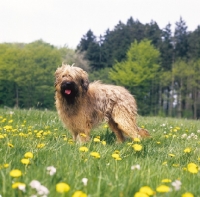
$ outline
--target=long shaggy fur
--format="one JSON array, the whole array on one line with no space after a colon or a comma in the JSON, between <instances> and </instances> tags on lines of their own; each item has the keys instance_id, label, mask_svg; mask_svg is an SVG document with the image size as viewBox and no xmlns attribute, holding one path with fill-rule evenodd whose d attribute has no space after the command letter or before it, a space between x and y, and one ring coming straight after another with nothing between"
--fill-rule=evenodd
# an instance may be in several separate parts
<instances>
[{"instance_id":1,"label":"long shaggy fur","mask_svg":"<svg viewBox=\"0 0 200 197\"><path fill-rule=\"evenodd\" d=\"M55 97L56 103L56 107L60 118L66 127L69 129L73 136L73 139L83 142L88 141L89 139L91 129L98 125L101 121L107 121L110 128L115 134L118 141L123 142L126 136L132 138L149 136L149 134L146 130L138 128L136 124L137 108L136 102L133 96L124 88L119 86L109 85L103 84L98 81L89 84L88 78L88 74L83 70L81 68L68 65L63 65L57 69L55 73L55 86L56 92Z\"/></svg>"}]
</instances>

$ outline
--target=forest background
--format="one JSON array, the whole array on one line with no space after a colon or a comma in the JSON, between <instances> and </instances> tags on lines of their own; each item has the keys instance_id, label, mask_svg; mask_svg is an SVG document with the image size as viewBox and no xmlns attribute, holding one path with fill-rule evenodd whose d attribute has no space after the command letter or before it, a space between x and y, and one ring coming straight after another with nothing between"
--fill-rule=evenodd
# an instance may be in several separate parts
<instances>
[{"instance_id":1,"label":"forest background","mask_svg":"<svg viewBox=\"0 0 200 197\"><path fill-rule=\"evenodd\" d=\"M160 29L155 21L145 24L130 17L126 23L119 22L112 30L108 29L104 34L97 36L90 29L82 37L76 49L71 49L66 46L58 47L49 44L42 40L38 40L28 44L22 43L0 43L0 107L32 108L47 109L55 109L54 102L54 73L57 67L63 63L72 64L81 67L89 73L90 81L99 80L106 83L121 85L127 88L136 97L140 115L165 116L191 118L196 119L200 118L200 25L193 31L187 31L187 26L185 22L182 18L175 24L175 29L171 30L171 25L168 23L164 29Z\"/></svg>"}]
</instances>

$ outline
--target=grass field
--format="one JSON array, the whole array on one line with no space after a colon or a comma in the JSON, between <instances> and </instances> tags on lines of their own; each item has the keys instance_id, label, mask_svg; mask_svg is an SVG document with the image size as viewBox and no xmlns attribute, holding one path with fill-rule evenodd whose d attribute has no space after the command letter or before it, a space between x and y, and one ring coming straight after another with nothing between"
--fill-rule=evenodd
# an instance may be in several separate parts
<instances>
[{"instance_id":1,"label":"grass field","mask_svg":"<svg viewBox=\"0 0 200 197\"><path fill-rule=\"evenodd\" d=\"M121 144L115 143L115 137L108 128L105 123L93 131L91 137L91 142L83 145L75 144L68 133L59 120L56 112L47 111L29 110L0 109L0 196L5 197L23 196L28 197L44 196L55 197L60 196L87 197L146 197L150 196L163 197L196 197L200 196L200 188L199 184L200 176L199 168L200 158L200 121L155 117L138 117L138 123L140 127L146 128L150 131L152 138L140 141L138 139L125 141L127 142Z\"/></svg>"}]
</instances>

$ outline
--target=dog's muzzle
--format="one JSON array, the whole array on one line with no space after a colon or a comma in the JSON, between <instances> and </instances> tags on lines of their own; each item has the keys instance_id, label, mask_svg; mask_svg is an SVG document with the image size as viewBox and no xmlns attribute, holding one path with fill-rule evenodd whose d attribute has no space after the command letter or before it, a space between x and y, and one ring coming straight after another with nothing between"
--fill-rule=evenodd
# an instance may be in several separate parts
<instances>
[{"instance_id":1,"label":"dog's muzzle","mask_svg":"<svg viewBox=\"0 0 200 197\"><path fill-rule=\"evenodd\" d=\"M73 89L74 89L74 84L75 86L74 82L72 82L64 81L63 83L62 81L61 88L61 92L66 95L70 95L71 94Z\"/></svg>"}]
</instances>

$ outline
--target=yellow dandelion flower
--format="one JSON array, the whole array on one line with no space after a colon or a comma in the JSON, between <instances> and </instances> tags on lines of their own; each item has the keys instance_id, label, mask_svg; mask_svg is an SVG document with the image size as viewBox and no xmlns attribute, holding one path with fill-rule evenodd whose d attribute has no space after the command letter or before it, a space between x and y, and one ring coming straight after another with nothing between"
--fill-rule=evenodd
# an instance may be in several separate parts
<instances>
[{"instance_id":1,"label":"yellow dandelion flower","mask_svg":"<svg viewBox=\"0 0 200 197\"><path fill-rule=\"evenodd\" d=\"M134 195L134 197L148 197L150 196L145 193L141 192L136 192Z\"/></svg>"},{"instance_id":2,"label":"yellow dandelion flower","mask_svg":"<svg viewBox=\"0 0 200 197\"><path fill-rule=\"evenodd\" d=\"M158 141L158 142L155 143L160 144L162 143Z\"/></svg>"},{"instance_id":3,"label":"yellow dandelion flower","mask_svg":"<svg viewBox=\"0 0 200 197\"><path fill-rule=\"evenodd\" d=\"M17 169L14 169L10 171L10 176L16 178L22 176L22 172L21 171Z\"/></svg>"},{"instance_id":4,"label":"yellow dandelion flower","mask_svg":"<svg viewBox=\"0 0 200 197\"><path fill-rule=\"evenodd\" d=\"M96 137L96 139L95 137L93 141L96 142L100 142L100 139Z\"/></svg>"},{"instance_id":5,"label":"yellow dandelion flower","mask_svg":"<svg viewBox=\"0 0 200 197\"><path fill-rule=\"evenodd\" d=\"M115 150L114 152L115 154L119 154L121 152L119 150Z\"/></svg>"},{"instance_id":6,"label":"yellow dandelion flower","mask_svg":"<svg viewBox=\"0 0 200 197\"><path fill-rule=\"evenodd\" d=\"M175 155L173 154L167 154L171 157L175 157Z\"/></svg>"},{"instance_id":7,"label":"yellow dandelion flower","mask_svg":"<svg viewBox=\"0 0 200 197\"><path fill-rule=\"evenodd\" d=\"M161 164L163 165L167 165L167 161L166 161Z\"/></svg>"},{"instance_id":8,"label":"yellow dandelion flower","mask_svg":"<svg viewBox=\"0 0 200 197\"><path fill-rule=\"evenodd\" d=\"M134 138L133 141L136 142L140 142L140 139L138 138Z\"/></svg>"},{"instance_id":9,"label":"yellow dandelion flower","mask_svg":"<svg viewBox=\"0 0 200 197\"><path fill-rule=\"evenodd\" d=\"M194 197L194 195L192 193L188 192L187 192L181 195L183 196L180 197Z\"/></svg>"},{"instance_id":10,"label":"yellow dandelion flower","mask_svg":"<svg viewBox=\"0 0 200 197\"><path fill-rule=\"evenodd\" d=\"M24 155L25 158L33 158L33 153L31 152L26 152Z\"/></svg>"},{"instance_id":11,"label":"yellow dandelion flower","mask_svg":"<svg viewBox=\"0 0 200 197\"><path fill-rule=\"evenodd\" d=\"M3 139L4 137L4 136L0 134L0 139Z\"/></svg>"},{"instance_id":12,"label":"yellow dandelion flower","mask_svg":"<svg viewBox=\"0 0 200 197\"><path fill-rule=\"evenodd\" d=\"M184 153L190 153L191 152L191 148L186 148L185 150L184 148Z\"/></svg>"},{"instance_id":13,"label":"yellow dandelion flower","mask_svg":"<svg viewBox=\"0 0 200 197\"><path fill-rule=\"evenodd\" d=\"M38 143L37 148L42 148L46 145L43 143L39 144Z\"/></svg>"},{"instance_id":14,"label":"yellow dandelion flower","mask_svg":"<svg viewBox=\"0 0 200 197\"><path fill-rule=\"evenodd\" d=\"M115 160L123 160L121 159L119 154L113 153L112 156Z\"/></svg>"},{"instance_id":15,"label":"yellow dandelion flower","mask_svg":"<svg viewBox=\"0 0 200 197\"><path fill-rule=\"evenodd\" d=\"M103 140L101 143L104 145L106 145L106 141Z\"/></svg>"},{"instance_id":16,"label":"yellow dandelion flower","mask_svg":"<svg viewBox=\"0 0 200 197\"><path fill-rule=\"evenodd\" d=\"M24 159L21 159L21 163L26 165L30 164L30 160L26 158L22 158Z\"/></svg>"},{"instance_id":17,"label":"yellow dandelion flower","mask_svg":"<svg viewBox=\"0 0 200 197\"><path fill-rule=\"evenodd\" d=\"M156 191L160 193L165 193L170 191L170 187L169 187L165 185L160 185L160 186L156 188Z\"/></svg>"},{"instance_id":18,"label":"yellow dandelion flower","mask_svg":"<svg viewBox=\"0 0 200 197\"><path fill-rule=\"evenodd\" d=\"M20 187L24 187L25 189L26 184L20 182L16 182L12 184L12 188L15 189Z\"/></svg>"},{"instance_id":19,"label":"yellow dandelion flower","mask_svg":"<svg viewBox=\"0 0 200 197\"><path fill-rule=\"evenodd\" d=\"M85 192L80 191L76 191L72 196L73 197L87 197L87 194L83 193Z\"/></svg>"},{"instance_id":20,"label":"yellow dandelion flower","mask_svg":"<svg viewBox=\"0 0 200 197\"><path fill-rule=\"evenodd\" d=\"M179 167L181 165L177 164L174 164L171 166L175 167Z\"/></svg>"},{"instance_id":21,"label":"yellow dandelion flower","mask_svg":"<svg viewBox=\"0 0 200 197\"><path fill-rule=\"evenodd\" d=\"M8 162L7 164L6 162L3 166L4 168L8 168L9 166Z\"/></svg>"},{"instance_id":22,"label":"yellow dandelion flower","mask_svg":"<svg viewBox=\"0 0 200 197\"><path fill-rule=\"evenodd\" d=\"M133 147L135 151L141 151L142 149L142 145L136 144L135 144L131 147Z\"/></svg>"},{"instance_id":23,"label":"yellow dandelion flower","mask_svg":"<svg viewBox=\"0 0 200 197\"><path fill-rule=\"evenodd\" d=\"M160 182L165 183L170 183L171 181L171 179L164 179Z\"/></svg>"},{"instance_id":24,"label":"yellow dandelion flower","mask_svg":"<svg viewBox=\"0 0 200 197\"><path fill-rule=\"evenodd\" d=\"M59 182L61 183L56 184L56 190L58 193L62 193L67 192L70 190L70 186L67 184L63 182Z\"/></svg>"},{"instance_id":25,"label":"yellow dandelion flower","mask_svg":"<svg viewBox=\"0 0 200 197\"><path fill-rule=\"evenodd\" d=\"M14 147L14 145L10 143L7 144L7 145L12 148Z\"/></svg>"},{"instance_id":26,"label":"yellow dandelion flower","mask_svg":"<svg viewBox=\"0 0 200 197\"><path fill-rule=\"evenodd\" d=\"M102 127L107 128L108 128L108 125L106 124Z\"/></svg>"},{"instance_id":27,"label":"yellow dandelion flower","mask_svg":"<svg viewBox=\"0 0 200 197\"><path fill-rule=\"evenodd\" d=\"M88 148L84 146L83 146L79 148L79 151L84 152L88 152Z\"/></svg>"},{"instance_id":28,"label":"yellow dandelion flower","mask_svg":"<svg viewBox=\"0 0 200 197\"><path fill-rule=\"evenodd\" d=\"M139 192L141 192L147 194L149 196L153 195L154 193L154 191L148 186L144 186L140 188Z\"/></svg>"},{"instance_id":29,"label":"yellow dandelion flower","mask_svg":"<svg viewBox=\"0 0 200 197\"><path fill-rule=\"evenodd\" d=\"M192 174L198 173L198 166L194 163L190 163L187 165L187 169L190 173L194 173Z\"/></svg>"},{"instance_id":30,"label":"yellow dandelion flower","mask_svg":"<svg viewBox=\"0 0 200 197\"><path fill-rule=\"evenodd\" d=\"M84 133L80 133L80 136L85 137L86 137L86 134Z\"/></svg>"},{"instance_id":31,"label":"yellow dandelion flower","mask_svg":"<svg viewBox=\"0 0 200 197\"><path fill-rule=\"evenodd\" d=\"M97 152L91 152L90 155L96 158L100 158L100 154Z\"/></svg>"}]
</instances>

